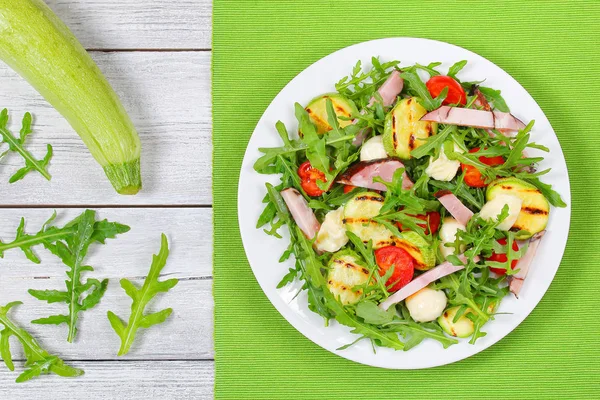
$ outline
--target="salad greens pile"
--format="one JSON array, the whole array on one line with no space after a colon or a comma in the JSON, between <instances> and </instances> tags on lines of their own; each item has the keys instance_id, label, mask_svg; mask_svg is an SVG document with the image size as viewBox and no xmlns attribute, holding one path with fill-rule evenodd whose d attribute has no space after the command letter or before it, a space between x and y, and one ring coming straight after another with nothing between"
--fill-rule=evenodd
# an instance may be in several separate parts
<instances>
[{"instance_id":1,"label":"salad greens pile","mask_svg":"<svg viewBox=\"0 0 600 400\"><path fill-rule=\"evenodd\" d=\"M289 245L279 262L293 258L294 262L277 287L281 288L299 279L307 295L309 309L323 317L326 325L332 319L351 328L358 338L343 349L365 338L377 345L406 351L428 338L438 341L445 348L458 342L457 337L470 337L470 344L484 336L483 325L494 318L501 301L508 294L510 279L523 279L515 263L527 253L529 241L543 235L551 205L558 207L566 206L558 193L539 179L550 170L535 170L544 157L527 155L527 151L548 152L546 147L530 141L534 120L510 134L503 130L420 120L423 115L446 105L459 109L465 108L508 115L510 110L499 90L481 86L482 82L461 82L457 76L468 62L460 61L451 66L445 76L438 70L442 63L402 67L397 60L383 63L374 57L366 71L359 60L349 75L335 83L336 92L318 97L305 106L294 104L298 128L292 135L281 121L275 125L283 146L259 149L263 154L253 166L257 173L278 175L281 179L278 185L266 184L265 207L255 226L276 237L289 236ZM400 287L419 279L428 270L449 265L465 267L430 283L426 289L409 293L387 310L381 303L398 293L398 278L410 264L410 274ZM454 214L443 207L438 197L450 193L475 215L448 237L444 230L457 222ZM424 307L433 307L424 296L416 297L427 289L446 299L434 318L417 316L408 301L422 301ZM429 137L408 136L408 157L400 157L394 150L401 131L423 126L429 130ZM393 73L399 73L404 83L394 103L386 105L381 92ZM387 154L386 159L363 159L361 152L371 139L380 136ZM402 164L388 180L369 172L369 165L398 159ZM498 196L511 196L519 202L516 211L508 204L501 204L491 219L479 213ZM378 252L392 245L409 254L413 261L386 263ZM454 167L456 173L448 179L434 179L428 168L436 159ZM365 175L384 187L375 190L371 185L349 184L346 178L350 171ZM434 77L453 80L457 87L447 86L437 93L432 92L430 81ZM334 251L324 250L320 242L325 236L345 238ZM334 230L328 219L339 209L343 216ZM292 206L282 193L292 188L298 199ZM306 214L315 215L317 232L306 232L311 220ZM404 118L410 127L395 128L399 118ZM462 93L461 102L447 102L458 93ZM501 222L515 220L507 229L500 229ZM354 272L341 272L338 265L344 265ZM404 177L414 183L406 188ZM303 214L293 212L293 208L301 208Z\"/></svg>"}]
</instances>

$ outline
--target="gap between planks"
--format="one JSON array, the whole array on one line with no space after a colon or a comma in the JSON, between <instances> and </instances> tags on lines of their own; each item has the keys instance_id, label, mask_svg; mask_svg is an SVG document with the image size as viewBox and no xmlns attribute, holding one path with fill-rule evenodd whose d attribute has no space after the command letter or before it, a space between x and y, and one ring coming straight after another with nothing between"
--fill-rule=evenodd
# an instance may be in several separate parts
<instances>
[{"instance_id":1,"label":"gap between planks","mask_svg":"<svg viewBox=\"0 0 600 400\"><path fill-rule=\"evenodd\" d=\"M140 48L136 49L118 48L89 48L85 50L88 52L102 52L106 53L115 52L146 52L150 53L155 52L174 52L172 53L181 52L211 52L213 48Z\"/></svg>"},{"instance_id":2,"label":"gap between planks","mask_svg":"<svg viewBox=\"0 0 600 400\"><path fill-rule=\"evenodd\" d=\"M191 208L208 209L212 208L212 204L167 204L163 205L157 204L86 204L83 205L79 204L72 205L54 204L0 204L0 209L64 209L99 209L114 208L119 209L138 208L161 209L159 208L171 209L182 208L187 209Z\"/></svg>"}]
</instances>

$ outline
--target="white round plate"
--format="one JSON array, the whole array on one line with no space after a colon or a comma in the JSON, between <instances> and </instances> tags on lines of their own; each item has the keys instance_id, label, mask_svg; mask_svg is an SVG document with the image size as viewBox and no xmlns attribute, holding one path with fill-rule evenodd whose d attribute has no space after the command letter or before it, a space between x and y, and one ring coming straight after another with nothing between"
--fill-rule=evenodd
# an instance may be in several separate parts
<instances>
[{"instance_id":1,"label":"white round plate","mask_svg":"<svg viewBox=\"0 0 600 400\"><path fill-rule=\"evenodd\" d=\"M357 339L348 328L334 321L326 328L323 319L309 310L305 292L294 298L301 285L297 282L277 290L277 285L294 261L277 262L289 243L287 234L281 239L266 235L261 229L256 229L256 221L264 207L262 200L265 195L265 182L278 183L278 177L261 175L253 171L253 164L261 154L257 148L282 146L275 128L276 121L281 120L287 127L289 132L297 132L297 124L294 114L294 102L305 104L317 95L335 90L334 84L341 78L349 74L357 60L362 60L363 66L370 67L371 56L378 56L382 61L401 60L401 66L439 61L443 63L438 70L445 72L454 62L467 59L468 65L458 74L462 81L485 80L485 86L499 89L514 115L526 123L535 119L531 140L546 146L550 149L539 169L553 168L543 179L559 192L566 203L570 205L570 189L566 163L557 138L548 120L536 102L518 82L496 65L475 53L447 43L417 38L388 38L361 43L337 51L312 64L287 84L271 103L259 121L247 147L241 170L238 193L238 209L241 234L247 257L258 282L269 299L283 317L305 336L326 350L353 361L379 367L397 369L417 369L439 366L458 361L478 353L500 340L518 326L533 310L549 287L559 266L567 241L570 219L570 208L552 208L547 230L518 299L511 295L502 301L498 316L483 328L488 334L472 345L465 340L444 350L438 342L428 339L407 352L378 347L375 354L368 340L363 340L345 350L335 350ZM532 156L538 151L528 151Z\"/></svg>"}]
</instances>

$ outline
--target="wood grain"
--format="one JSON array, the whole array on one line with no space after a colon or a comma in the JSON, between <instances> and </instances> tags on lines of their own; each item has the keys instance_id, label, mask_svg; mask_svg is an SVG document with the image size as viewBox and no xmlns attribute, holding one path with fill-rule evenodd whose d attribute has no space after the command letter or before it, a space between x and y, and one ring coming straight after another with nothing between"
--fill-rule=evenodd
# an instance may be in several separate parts
<instances>
[{"instance_id":1,"label":"wood grain","mask_svg":"<svg viewBox=\"0 0 600 400\"><path fill-rule=\"evenodd\" d=\"M12 118L10 125L14 132L18 132L22 115L27 111L34 113L34 132L28 140L27 148L40 157L44 155L46 143L53 144L55 153L48 170L54 178L49 182L36 173L31 173L23 180L11 185L7 183L10 176L24 164L19 155L9 154L0 161L0 205L29 205L38 204L56 205L172 205L211 204L211 118L210 95L210 52L97 53L91 54L121 98L139 132L142 143L142 159L143 191L135 196L118 196L106 178L102 169L94 160L81 140L60 114L55 110L26 82L6 66L0 65L0 80L2 87L0 94L0 107L8 107Z\"/></svg>"},{"instance_id":2,"label":"wood grain","mask_svg":"<svg viewBox=\"0 0 600 400\"><path fill-rule=\"evenodd\" d=\"M178 361L142 361L120 362L73 362L72 365L85 370L85 375L75 379L60 378L55 376L44 376L23 384L15 384L14 381L22 367L21 363L15 364L16 372L0 370L0 398L8 400L19 399L40 399L49 400L82 399L133 400L171 399L184 400L192 399L197 400L212 399L213 383L213 362L207 361L184 362Z\"/></svg>"},{"instance_id":3,"label":"wood grain","mask_svg":"<svg viewBox=\"0 0 600 400\"><path fill-rule=\"evenodd\" d=\"M48 304L35 299L27 293L28 289L51 289L64 290L65 268L57 258L42 248L36 250L43 263L38 266L27 260L19 249L8 250L0 263L0 305L19 299L25 303L10 314L15 321L25 327L49 350L67 359L83 360L150 359L213 359L212 324L211 233L212 209L158 209L129 208L125 209L102 209L97 217L129 224L132 230L104 245L94 244L86 261L96 269L85 276L110 279L109 287L100 304L92 309L80 314L79 331L76 344L66 343L67 326L37 325L29 323L33 319L65 312L65 303ZM162 325L141 332L128 356L116 358L119 342L106 317L108 309L125 319L129 316L131 300L119 286L119 278L127 277L140 287L150 266L152 254L159 252L161 231L166 233L172 246L167 265L162 274L163 279L180 278L179 284L167 294L160 294L151 304L150 313L168 307L173 308L174 314ZM14 237L14 231L21 216L26 216L30 232L34 232L52 211L44 209L0 209L0 237L5 243ZM60 210L60 222L66 221L77 215L81 210ZM13 353L16 358L22 358L21 349Z\"/></svg>"},{"instance_id":4,"label":"wood grain","mask_svg":"<svg viewBox=\"0 0 600 400\"><path fill-rule=\"evenodd\" d=\"M149 0L44 0L69 27L84 46L89 49L210 49L212 27L211 23L212 5L211 0L181 0L175 1Z\"/></svg>"},{"instance_id":5,"label":"wood grain","mask_svg":"<svg viewBox=\"0 0 600 400\"><path fill-rule=\"evenodd\" d=\"M65 326L40 326L29 323L32 319L64 311L64 305L43 303L30 296L26 289L62 289L66 277L64 265L44 249L36 250L43 263L34 265L18 250L7 251L0 263L0 303L18 299L25 303L11 312L13 319L24 326L48 349L86 370L86 375L76 380L45 376L22 385L14 383L23 362L16 361L17 372L10 372L0 364L0 399L35 398L53 399L76 398L137 399L210 399L213 392L212 250L211 141L212 128L210 98L211 0L44 0L69 27L93 57L119 95L138 129L143 145L142 164L144 190L136 197L117 196L99 167L68 123L18 75L0 62L0 108L8 108L12 115L11 128L18 131L23 112L31 111L36 125L27 146L37 156L43 155L46 143L54 145L55 154L49 169L54 178L48 183L33 173L15 185L7 185L8 177L22 165L22 159L11 154L0 161L0 240L10 241L21 216L27 217L27 231L34 233L52 212L51 206L59 207L59 224L79 214L84 206L99 209L99 217L128 224L132 230L105 245L94 245L87 260L96 270L89 275L111 279L106 295L97 307L82 314L76 344L67 344ZM180 278L180 283L170 292L159 296L151 305L150 312L171 306L175 312L164 325L141 331L128 357L116 358L119 343L106 318L106 311L111 310L123 317L128 316L131 301L119 286L119 279L125 277L141 285L150 265L151 255L158 251L160 232L166 232L171 245L171 255L162 276ZM21 347L13 342L15 358L22 360Z\"/></svg>"}]
</instances>

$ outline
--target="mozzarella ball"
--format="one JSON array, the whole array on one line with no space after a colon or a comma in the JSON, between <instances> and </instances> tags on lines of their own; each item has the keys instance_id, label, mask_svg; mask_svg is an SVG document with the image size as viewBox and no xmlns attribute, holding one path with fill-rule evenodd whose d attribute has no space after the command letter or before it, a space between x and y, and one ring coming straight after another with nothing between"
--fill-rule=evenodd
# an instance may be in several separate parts
<instances>
[{"instance_id":1,"label":"mozzarella ball","mask_svg":"<svg viewBox=\"0 0 600 400\"><path fill-rule=\"evenodd\" d=\"M336 210L331 211L327 213L317 235L316 242L316 249L323 252L335 252L345 245L349 240L346 234L346 229L343 220L343 207L341 207Z\"/></svg>"},{"instance_id":2,"label":"mozzarella ball","mask_svg":"<svg viewBox=\"0 0 600 400\"><path fill-rule=\"evenodd\" d=\"M364 143L360 151L360 161L367 161L377 159L381 159L388 158L388 156L383 145L383 138L380 134L379 136L375 136Z\"/></svg>"},{"instance_id":3,"label":"mozzarella ball","mask_svg":"<svg viewBox=\"0 0 600 400\"><path fill-rule=\"evenodd\" d=\"M405 303L411 316L416 322L427 322L435 320L442 315L447 303L447 299L443 290L434 290L426 287L406 298Z\"/></svg>"},{"instance_id":4,"label":"mozzarella ball","mask_svg":"<svg viewBox=\"0 0 600 400\"><path fill-rule=\"evenodd\" d=\"M446 217L443 221L439 231L439 236L441 241L440 246L440 251L445 258L450 255L455 253L455 247L446 247L445 244L448 243L452 243L456 241L456 235L459 229L465 231L466 227L460 223L455 219L451 217ZM463 252L465 248L464 245L460 245L460 251Z\"/></svg>"},{"instance_id":5,"label":"mozzarella ball","mask_svg":"<svg viewBox=\"0 0 600 400\"><path fill-rule=\"evenodd\" d=\"M460 167L460 162L457 160L449 160L446 155L442 146L438 159L433 160L433 157L430 157L430 163L426 169L425 172L428 176L435 180L444 181L450 181L456 176L457 172ZM464 152L454 142L454 151L460 153Z\"/></svg>"},{"instance_id":6,"label":"mozzarella ball","mask_svg":"<svg viewBox=\"0 0 600 400\"><path fill-rule=\"evenodd\" d=\"M493 199L487 202L482 208L480 212L481 219L490 220L496 220L501 213L505 205L508 205L508 217L501 222L497 227L497 229L505 231L509 230L515 223L519 215L523 200L513 195L505 194L500 194Z\"/></svg>"}]
</instances>

